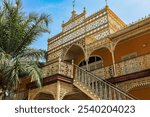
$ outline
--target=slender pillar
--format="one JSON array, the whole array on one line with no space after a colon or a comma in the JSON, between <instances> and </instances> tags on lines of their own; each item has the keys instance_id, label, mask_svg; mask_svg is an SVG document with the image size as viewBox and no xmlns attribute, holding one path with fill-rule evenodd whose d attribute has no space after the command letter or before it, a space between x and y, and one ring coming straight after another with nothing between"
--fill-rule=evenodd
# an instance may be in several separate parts
<instances>
[{"instance_id":1,"label":"slender pillar","mask_svg":"<svg viewBox=\"0 0 150 117\"><path fill-rule=\"evenodd\" d=\"M86 61L86 67L87 71L89 71L89 67L88 63L89 59L84 60Z\"/></svg>"},{"instance_id":2,"label":"slender pillar","mask_svg":"<svg viewBox=\"0 0 150 117\"><path fill-rule=\"evenodd\" d=\"M112 45L112 42L111 44L111 52L113 64L114 75L116 78L117 75L115 62L114 49Z\"/></svg>"},{"instance_id":3,"label":"slender pillar","mask_svg":"<svg viewBox=\"0 0 150 117\"><path fill-rule=\"evenodd\" d=\"M72 70L71 74L71 78L74 78L75 69L74 64L74 59L72 59L72 68L71 72Z\"/></svg>"},{"instance_id":4,"label":"slender pillar","mask_svg":"<svg viewBox=\"0 0 150 117\"><path fill-rule=\"evenodd\" d=\"M59 65L58 72L60 75L61 71L60 73L61 69L61 58L59 58Z\"/></svg>"},{"instance_id":5,"label":"slender pillar","mask_svg":"<svg viewBox=\"0 0 150 117\"><path fill-rule=\"evenodd\" d=\"M60 100L60 87L61 89L60 85L60 81L57 81L57 89L56 96L56 100Z\"/></svg>"}]
</instances>

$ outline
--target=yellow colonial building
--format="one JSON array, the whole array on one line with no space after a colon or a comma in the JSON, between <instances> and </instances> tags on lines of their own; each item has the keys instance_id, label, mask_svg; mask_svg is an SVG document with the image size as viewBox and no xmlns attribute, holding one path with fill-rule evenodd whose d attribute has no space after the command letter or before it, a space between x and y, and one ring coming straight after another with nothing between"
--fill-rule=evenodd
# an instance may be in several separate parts
<instances>
[{"instance_id":1,"label":"yellow colonial building","mask_svg":"<svg viewBox=\"0 0 150 117\"><path fill-rule=\"evenodd\" d=\"M150 99L150 16L141 19L129 25L126 25L106 4L106 7L86 18L86 10L85 8L81 14L76 14L75 10L72 11L72 15L68 22L62 24L62 31L58 34L48 40L48 59L43 68L44 75L42 88L37 88L35 82L24 84L30 81L26 78L20 86L19 85L19 90L26 90L26 92L20 93L17 95L17 99L26 99L33 100L37 99L56 100L100 100L107 99L105 100L146 99Z\"/></svg>"}]
</instances>

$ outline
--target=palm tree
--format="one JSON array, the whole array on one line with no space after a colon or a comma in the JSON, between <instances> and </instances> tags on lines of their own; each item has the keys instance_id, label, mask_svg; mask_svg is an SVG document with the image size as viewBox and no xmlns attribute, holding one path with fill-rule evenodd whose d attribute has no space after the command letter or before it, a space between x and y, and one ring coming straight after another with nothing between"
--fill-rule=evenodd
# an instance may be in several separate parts
<instances>
[{"instance_id":1,"label":"palm tree","mask_svg":"<svg viewBox=\"0 0 150 117\"><path fill-rule=\"evenodd\" d=\"M36 80L38 85L41 85L40 80L42 77L42 73L38 63L40 59L44 59L47 51L35 49L29 47L32 43L34 41L43 33L48 32L48 25L51 20L50 16L46 14L42 14L40 15L36 13L31 13L27 15L23 12L22 11L22 5L21 0L15 0L15 3L9 0L3 0L3 5L1 9L0 10L0 85L2 89L4 97L5 99L6 93L11 94L12 89L16 87L16 83L18 83L21 76L22 77L29 76L33 79L31 80Z\"/></svg>"}]
</instances>

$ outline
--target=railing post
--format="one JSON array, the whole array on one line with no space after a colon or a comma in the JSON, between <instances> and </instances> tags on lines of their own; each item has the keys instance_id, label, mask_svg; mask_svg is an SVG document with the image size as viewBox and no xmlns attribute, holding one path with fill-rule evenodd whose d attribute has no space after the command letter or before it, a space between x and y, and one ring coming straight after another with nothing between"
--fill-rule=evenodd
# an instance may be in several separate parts
<instances>
[{"instance_id":1,"label":"railing post","mask_svg":"<svg viewBox=\"0 0 150 117\"><path fill-rule=\"evenodd\" d=\"M74 60L72 58L72 63L71 74L72 79L74 76ZM76 73L76 72L75 71L75 73Z\"/></svg>"},{"instance_id":2,"label":"railing post","mask_svg":"<svg viewBox=\"0 0 150 117\"><path fill-rule=\"evenodd\" d=\"M89 70L88 60L89 61L87 58L86 63L86 69Z\"/></svg>"},{"instance_id":3,"label":"railing post","mask_svg":"<svg viewBox=\"0 0 150 117\"><path fill-rule=\"evenodd\" d=\"M112 90L109 86L108 88L109 92L109 100L112 100Z\"/></svg>"},{"instance_id":4,"label":"railing post","mask_svg":"<svg viewBox=\"0 0 150 117\"><path fill-rule=\"evenodd\" d=\"M107 86L108 85L104 84L104 99L107 100L108 98L108 93Z\"/></svg>"},{"instance_id":5,"label":"railing post","mask_svg":"<svg viewBox=\"0 0 150 117\"><path fill-rule=\"evenodd\" d=\"M105 84L101 82L101 95L102 99L105 99Z\"/></svg>"},{"instance_id":6,"label":"railing post","mask_svg":"<svg viewBox=\"0 0 150 117\"><path fill-rule=\"evenodd\" d=\"M60 75L61 73L61 58L59 58L59 63L58 67L59 65L58 72Z\"/></svg>"},{"instance_id":7,"label":"railing post","mask_svg":"<svg viewBox=\"0 0 150 117\"><path fill-rule=\"evenodd\" d=\"M116 100L117 100L117 97L116 90L113 90L113 99Z\"/></svg>"}]
</instances>

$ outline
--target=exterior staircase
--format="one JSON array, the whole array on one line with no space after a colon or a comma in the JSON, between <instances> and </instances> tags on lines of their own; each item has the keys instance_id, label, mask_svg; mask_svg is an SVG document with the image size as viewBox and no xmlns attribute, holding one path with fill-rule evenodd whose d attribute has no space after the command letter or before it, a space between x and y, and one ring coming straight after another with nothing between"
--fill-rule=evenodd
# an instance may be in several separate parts
<instances>
[{"instance_id":1,"label":"exterior staircase","mask_svg":"<svg viewBox=\"0 0 150 117\"><path fill-rule=\"evenodd\" d=\"M110 83L103 79L96 76L92 73L87 71L82 68L78 67L77 65L73 64L74 66L75 73L74 80L73 84L92 99L95 100L132 100L136 99L132 97L132 96L118 88L114 85Z\"/></svg>"}]
</instances>

